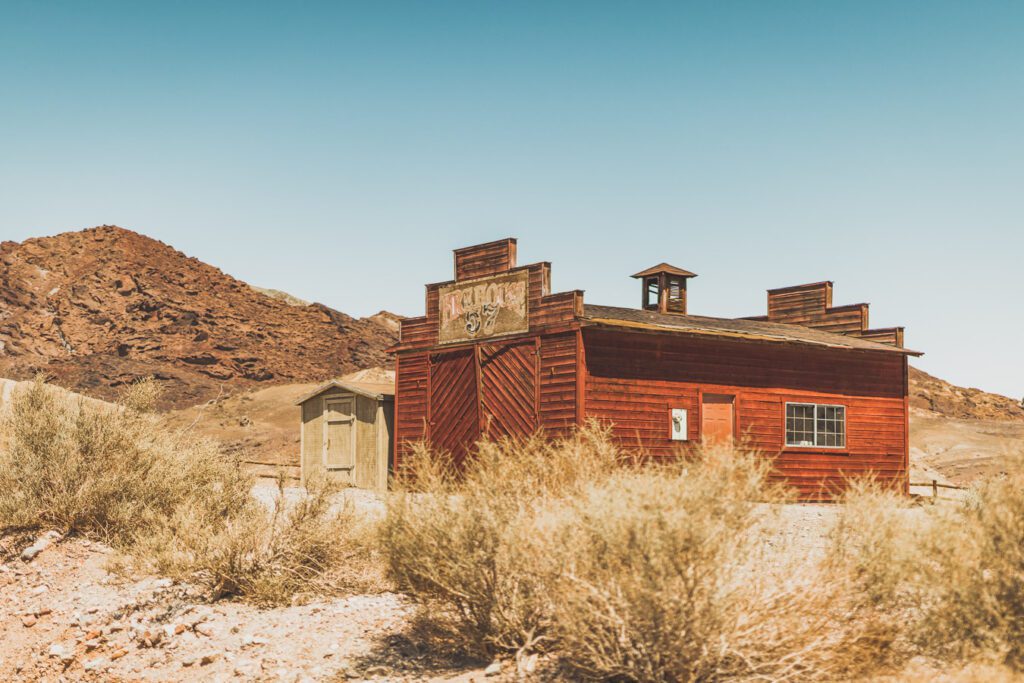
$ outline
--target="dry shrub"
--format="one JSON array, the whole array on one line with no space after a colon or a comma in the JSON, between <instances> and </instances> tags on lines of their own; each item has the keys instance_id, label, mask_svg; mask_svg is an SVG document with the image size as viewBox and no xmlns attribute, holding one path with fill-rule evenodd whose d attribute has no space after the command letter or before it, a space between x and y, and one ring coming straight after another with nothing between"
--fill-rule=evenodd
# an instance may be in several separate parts
<instances>
[{"instance_id":1,"label":"dry shrub","mask_svg":"<svg viewBox=\"0 0 1024 683\"><path fill-rule=\"evenodd\" d=\"M851 593L851 583L799 558L787 560L785 549L767 544L782 537L778 503L787 494L768 480L768 461L756 455L725 446L705 449L672 464L638 466L619 453L606 430L593 424L572 437L549 443L541 439L479 444L479 457L469 459L463 478L452 477L442 457L420 448L413 459L406 485L390 502L381 538L398 584L423 603L421 619L469 654L482 657L544 649L561 661L571 679L640 681L832 679L865 671L875 664L891 635Z\"/></svg>"},{"instance_id":2,"label":"dry shrub","mask_svg":"<svg viewBox=\"0 0 1024 683\"><path fill-rule=\"evenodd\" d=\"M4 448L0 449L0 528L55 528L63 532L83 533L118 545L160 525L185 502L214 498L229 509L248 492L250 481L233 461L223 456L215 443L167 428L160 416L150 411L158 392L153 380L144 380L128 388L118 406L68 394L37 379L33 384L16 392L3 417Z\"/></svg>"},{"instance_id":3,"label":"dry shrub","mask_svg":"<svg viewBox=\"0 0 1024 683\"><path fill-rule=\"evenodd\" d=\"M269 509L252 495L253 477L243 471L237 459L226 456L216 443L168 426L163 417L151 411L160 391L151 379L130 386L118 406L73 396L38 380L15 395L2 422L3 446L0 450L0 531L48 528L91 536L108 542L123 553L114 567L153 570L178 578L197 580L209 588L213 599L233 594L261 604L277 604L311 593L367 589L381 584L381 571L373 566L372 530L357 521L351 508L332 509L332 497L336 490L325 481L310 482L309 495L287 500L282 479Z\"/></svg>"},{"instance_id":4,"label":"dry shrub","mask_svg":"<svg viewBox=\"0 0 1024 683\"><path fill-rule=\"evenodd\" d=\"M779 502L787 499L785 492L768 481L768 461L751 453L724 445L701 449L692 460L658 471L623 473L591 489L574 507L577 513L563 538L570 566L555 589L555 631L564 660L576 678L634 681L829 680L857 673L876 664L877 654L889 637L852 601L848 586L782 546Z\"/></svg>"},{"instance_id":5,"label":"dry shrub","mask_svg":"<svg viewBox=\"0 0 1024 683\"><path fill-rule=\"evenodd\" d=\"M853 487L844 500L843 515L833 534L832 561L835 571L847 569L864 599L873 601L887 617L901 624L902 636L899 645L905 656L920 655L963 666L969 662L997 663L1019 672L1024 671L1024 451L1008 458L1007 474L981 483L964 501L911 509L905 499L868 484Z\"/></svg>"},{"instance_id":6,"label":"dry shrub","mask_svg":"<svg viewBox=\"0 0 1024 683\"><path fill-rule=\"evenodd\" d=\"M846 575L854 584L864 600L889 611L898 611L915 607L924 597L917 588L927 584L922 543L929 535L940 532L936 515L914 506L909 498L882 486L871 476L850 481L840 500L840 513L829 535L829 550L827 560L831 572Z\"/></svg>"},{"instance_id":7,"label":"dry shrub","mask_svg":"<svg viewBox=\"0 0 1024 683\"><path fill-rule=\"evenodd\" d=\"M937 532L924 539L924 551L931 560L930 584L935 592L934 609L922 623L921 636L925 644L934 650L961 658L973 658L988 654L1017 671L1024 671L1024 448L1007 458L1006 474L982 483L959 510L942 516Z\"/></svg>"},{"instance_id":8,"label":"dry shrub","mask_svg":"<svg viewBox=\"0 0 1024 683\"><path fill-rule=\"evenodd\" d=\"M281 476L269 506L249 495L232 509L226 511L215 497L207 497L195 505L178 508L167 524L153 532L137 538L133 550L137 565L174 578L199 579L211 587L213 597L243 596L253 602L266 605L284 604L312 596L379 590L383 582L378 562L373 562L372 529L368 523L360 521L350 504L338 505L335 496L340 488L325 478L311 477L307 482L307 495L289 497Z\"/></svg>"},{"instance_id":9,"label":"dry shrub","mask_svg":"<svg viewBox=\"0 0 1024 683\"><path fill-rule=\"evenodd\" d=\"M554 525L558 513L549 500L570 495L614 470L620 457L605 428L592 424L567 438L551 442L538 435L524 441L506 440L482 443L459 477L449 469L449 457L419 446L404 470L395 493L390 499L381 537L394 579L423 603L423 618L440 640L461 645L461 653L479 657L542 647L546 637L546 619L550 612L549 575L553 572L550 542L538 531L541 518Z\"/></svg>"}]
</instances>

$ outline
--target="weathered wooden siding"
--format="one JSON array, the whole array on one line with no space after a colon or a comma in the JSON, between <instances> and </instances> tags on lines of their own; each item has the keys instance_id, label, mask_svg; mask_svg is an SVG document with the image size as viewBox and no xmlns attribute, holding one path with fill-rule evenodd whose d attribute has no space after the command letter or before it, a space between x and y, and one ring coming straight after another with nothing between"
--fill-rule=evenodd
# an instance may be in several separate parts
<instances>
[{"instance_id":1,"label":"weathered wooden siding","mask_svg":"<svg viewBox=\"0 0 1024 683\"><path fill-rule=\"evenodd\" d=\"M566 435L579 422L578 403L577 399L579 372L578 355L579 351L577 331L544 336L540 340L539 395L539 425L548 433L554 436Z\"/></svg>"},{"instance_id":2,"label":"weathered wooden siding","mask_svg":"<svg viewBox=\"0 0 1024 683\"><path fill-rule=\"evenodd\" d=\"M378 401L362 396L356 395L356 443L354 483L357 487L369 489L378 489L378 460L377 453L378 445L377 441L378 433L376 422L378 411Z\"/></svg>"},{"instance_id":3,"label":"weathered wooden siding","mask_svg":"<svg viewBox=\"0 0 1024 683\"><path fill-rule=\"evenodd\" d=\"M427 437L429 362L427 352L401 354L396 361L396 394L395 398L393 443L394 449L394 467L400 467L403 459L409 455L413 443L421 441Z\"/></svg>"},{"instance_id":4,"label":"weathered wooden siding","mask_svg":"<svg viewBox=\"0 0 1024 683\"><path fill-rule=\"evenodd\" d=\"M749 319L799 325L862 338L903 348L903 327L869 329L869 304L862 303L833 307L833 283L827 281L776 289L768 291L767 315L753 317Z\"/></svg>"},{"instance_id":5,"label":"weathered wooden siding","mask_svg":"<svg viewBox=\"0 0 1024 683\"><path fill-rule=\"evenodd\" d=\"M511 238L496 241L455 250L455 280L461 280L468 279L504 271L514 268L516 264L516 240Z\"/></svg>"},{"instance_id":6,"label":"weathered wooden siding","mask_svg":"<svg viewBox=\"0 0 1024 683\"><path fill-rule=\"evenodd\" d=\"M432 445L439 450L450 453L457 465L462 463L469 448L480 438L480 407L476 356L473 348L464 348L459 350L431 353L430 358L429 407L428 412L429 435Z\"/></svg>"},{"instance_id":7,"label":"weathered wooden siding","mask_svg":"<svg viewBox=\"0 0 1024 683\"><path fill-rule=\"evenodd\" d=\"M380 477L381 467L379 452L378 401L340 389L329 389L303 403L300 408L301 420L301 468L303 481L314 471L323 472L324 427L323 414L325 402L337 398L352 398L354 402L356 435L355 440L354 469L351 478L348 470L326 470L331 478L363 488L380 489L387 482ZM386 464L387 451L382 452Z\"/></svg>"},{"instance_id":8,"label":"weathered wooden siding","mask_svg":"<svg viewBox=\"0 0 1024 683\"><path fill-rule=\"evenodd\" d=\"M686 408L689 412L688 435L692 442L700 439L700 392L735 395L737 435L748 439L751 446L774 458L777 472L795 486L804 498L818 498L822 487L837 486L844 476L873 472L883 480L901 488L905 479L907 450L904 357L881 353L786 347L776 345L690 338L664 334L634 334L584 329L586 364L586 415L613 422L615 435L624 445L638 447L652 455L671 455L679 445L669 439L669 408ZM847 406L847 448L840 450L784 447L784 405L788 400L840 404Z\"/></svg>"},{"instance_id":9,"label":"weathered wooden siding","mask_svg":"<svg viewBox=\"0 0 1024 683\"><path fill-rule=\"evenodd\" d=\"M478 356L480 433L490 438L509 436L517 437L531 434L537 429L538 351L535 337L511 342L481 343L477 346Z\"/></svg>"}]
</instances>

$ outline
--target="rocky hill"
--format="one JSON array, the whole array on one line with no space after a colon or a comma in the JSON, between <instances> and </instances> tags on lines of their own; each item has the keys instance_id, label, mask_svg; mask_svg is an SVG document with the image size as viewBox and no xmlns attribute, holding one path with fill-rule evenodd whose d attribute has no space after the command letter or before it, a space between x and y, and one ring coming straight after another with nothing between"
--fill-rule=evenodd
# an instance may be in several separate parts
<instances>
[{"instance_id":1,"label":"rocky hill","mask_svg":"<svg viewBox=\"0 0 1024 683\"><path fill-rule=\"evenodd\" d=\"M263 294L245 283L153 239L112 225L95 228L25 241L0 243L0 376L24 380L42 371L60 385L99 398L113 398L125 384L145 375L153 375L165 386L165 407L185 407L222 395L270 384L317 381L389 362L385 349L398 338L387 316L359 320L327 307Z\"/></svg>"},{"instance_id":2,"label":"rocky hill","mask_svg":"<svg viewBox=\"0 0 1024 683\"><path fill-rule=\"evenodd\" d=\"M1024 407L1019 400L973 388L959 387L915 368L910 367L910 403L912 407L928 411L946 417L973 420L1024 420Z\"/></svg>"}]
</instances>

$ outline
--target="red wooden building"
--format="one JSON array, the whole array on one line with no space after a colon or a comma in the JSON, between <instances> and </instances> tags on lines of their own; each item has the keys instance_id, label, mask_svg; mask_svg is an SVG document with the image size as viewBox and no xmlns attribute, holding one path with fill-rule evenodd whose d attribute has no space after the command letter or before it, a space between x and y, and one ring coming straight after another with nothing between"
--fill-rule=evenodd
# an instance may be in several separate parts
<instances>
[{"instance_id":1,"label":"red wooden building","mask_svg":"<svg viewBox=\"0 0 1024 683\"><path fill-rule=\"evenodd\" d=\"M687 283L695 274L663 263L634 275L641 283L641 308L634 309L585 304L582 290L550 293L550 263L516 266L516 240L506 239L456 250L453 280L426 286L426 315L402 320L400 342L396 346L395 465L399 466L411 443L423 439L461 459L480 435L525 435L539 428L552 435L563 434L591 417L610 422L620 443L656 455L671 455L682 444L715 438L742 437L775 460L776 469L808 499L840 486L845 476L870 472L906 491L908 466L907 356L920 354L904 349L902 328L868 329L868 305L833 306L831 281L768 291L767 316L737 319L687 315Z\"/></svg>"}]
</instances>

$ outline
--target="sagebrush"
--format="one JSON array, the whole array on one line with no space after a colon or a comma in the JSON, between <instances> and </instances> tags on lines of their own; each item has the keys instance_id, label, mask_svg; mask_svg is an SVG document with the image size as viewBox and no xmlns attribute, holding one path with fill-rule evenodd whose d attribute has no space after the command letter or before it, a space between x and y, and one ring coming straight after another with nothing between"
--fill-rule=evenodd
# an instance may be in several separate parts
<instances>
[{"instance_id":1,"label":"sagebrush","mask_svg":"<svg viewBox=\"0 0 1024 683\"><path fill-rule=\"evenodd\" d=\"M888 623L874 619L871 605L851 595L848 575L825 576L817 565L797 570L799 561L767 572L765 539L777 535L779 504L789 499L785 490L769 479L770 462L758 454L727 446L700 448L668 462L640 462L624 455L606 428L593 423L571 436L551 441L539 437L480 444L461 472L450 471L447 457L420 446L408 464L404 489L391 499L381 538L397 582L424 605L421 618L464 653L481 658L538 651L550 652L572 679L640 681L822 680L857 674L881 659L892 636ZM786 556L783 548L774 548L775 560Z\"/></svg>"},{"instance_id":2,"label":"sagebrush","mask_svg":"<svg viewBox=\"0 0 1024 683\"><path fill-rule=\"evenodd\" d=\"M63 533L80 534L108 542L123 554L113 565L120 569L153 571L207 585L213 598L235 595L263 604L279 604L313 593L333 593L380 588L383 581L371 539L373 530L347 508L334 506L336 488L326 481L312 480L308 495L287 496L282 481L268 507L253 496L254 477L244 471L238 458L226 455L217 443L169 425L163 416L151 410L160 392L152 379L129 386L118 405L78 397L38 380L16 392L0 424L0 532L55 528Z\"/></svg>"}]
</instances>

